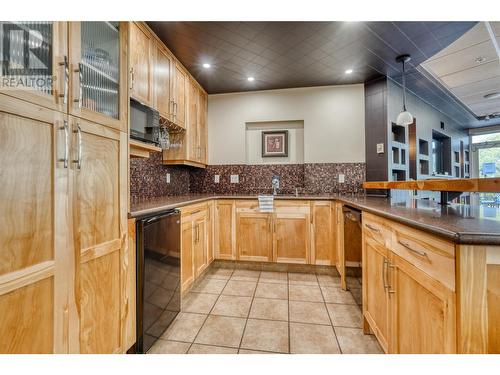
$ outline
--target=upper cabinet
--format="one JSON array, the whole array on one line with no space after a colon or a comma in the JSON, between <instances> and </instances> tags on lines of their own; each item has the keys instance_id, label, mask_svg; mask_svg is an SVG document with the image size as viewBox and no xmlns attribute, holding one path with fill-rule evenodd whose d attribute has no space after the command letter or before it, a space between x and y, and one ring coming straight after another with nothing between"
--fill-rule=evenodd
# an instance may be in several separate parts
<instances>
[{"instance_id":1,"label":"upper cabinet","mask_svg":"<svg viewBox=\"0 0 500 375\"><path fill-rule=\"evenodd\" d=\"M172 108L173 109L171 121L177 125L181 127L185 128L186 108L186 94L187 78L186 74L181 67L180 64L175 64L173 79L173 83Z\"/></svg>"},{"instance_id":2,"label":"upper cabinet","mask_svg":"<svg viewBox=\"0 0 500 375\"><path fill-rule=\"evenodd\" d=\"M15 97L52 109L63 112L67 110L69 83L68 38L68 22L2 22L0 24L0 39L4 45L0 53L0 60L11 63L2 64L0 76L16 78L0 86L0 92ZM36 74L37 80L28 80ZM19 82L27 82L29 85L20 85ZM9 43L9 48L6 48L5 43Z\"/></svg>"},{"instance_id":3,"label":"upper cabinet","mask_svg":"<svg viewBox=\"0 0 500 375\"><path fill-rule=\"evenodd\" d=\"M126 23L120 22L71 22L69 29L70 80L69 113L75 116L119 129L125 131L128 105L126 92L127 82L127 49L126 45L127 37L127 30Z\"/></svg>"},{"instance_id":4,"label":"upper cabinet","mask_svg":"<svg viewBox=\"0 0 500 375\"><path fill-rule=\"evenodd\" d=\"M162 48L155 44L154 47L154 53L153 66L154 70L153 75L154 78L153 83L154 106L158 111L161 116L173 122L173 105L171 97L172 97L172 57Z\"/></svg>"},{"instance_id":5,"label":"upper cabinet","mask_svg":"<svg viewBox=\"0 0 500 375\"><path fill-rule=\"evenodd\" d=\"M129 60L130 66L130 85L129 85L131 97L146 105L152 106L153 102L153 87L152 85L153 79L151 59L152 41L150 35L137 24L133 22L130 22L130 46Z\"/></svg>"}]
</instances>

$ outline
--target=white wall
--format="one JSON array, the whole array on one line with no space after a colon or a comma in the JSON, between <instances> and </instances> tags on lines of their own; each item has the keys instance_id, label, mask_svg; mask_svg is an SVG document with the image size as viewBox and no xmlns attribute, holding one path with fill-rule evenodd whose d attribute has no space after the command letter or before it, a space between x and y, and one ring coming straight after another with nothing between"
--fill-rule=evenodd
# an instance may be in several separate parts
<instances>
[{"instance_id":1,"label":"white wall","mask_svg":"<svg viewBox=\"0 0 500 375\"><path fill-rule=\"evenodd\" d=\"M365 162L364 113L364 84L350 85L262 91L243 93L209 95L208 104L208 120L209 164L246 164L246 122L304 121L304 163L328 163Z\"/></svg>"}]
</instances>

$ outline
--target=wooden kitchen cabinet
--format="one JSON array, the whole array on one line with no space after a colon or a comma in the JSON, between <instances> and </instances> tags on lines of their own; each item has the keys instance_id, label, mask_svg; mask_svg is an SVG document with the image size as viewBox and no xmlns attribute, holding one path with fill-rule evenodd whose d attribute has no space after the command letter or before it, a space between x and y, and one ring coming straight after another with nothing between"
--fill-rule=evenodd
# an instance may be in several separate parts
<instances>
[{"instance_id":1,"label":"wooden kitchen cabinet","mask_svg":"<svg viewBox=\"0 0 500 375\"><path fill-rule=\"evenodd\" d=\"M0 155L2 183L0 198L2 205L0 218L0 353L67 353L69 337L69 315L74 317L76 313L72 267L75 261L71 233L72 228L69 201L70 194L69 177L69 164L57 161L65 154L65 130L69 137L67 116L37 105L29 105L16 97L0 94Z\"/></svg>"},{"instance_id":2,"label":"wooden kitchen cabinet","mask_svg":"<svg viewBox=\"0 0 500 375\"><path fill-rule=\"evenodd\" d=\"M34 89L22 87L17 88L9 87L0 87L0 93L15 97L37 105L61 112L67 112L69 100L69 81L70 71L68 51L68 22L3 22L2 29L0 32L0 38L7 40L11 37L9 34L18 35L22 32L23 36L20 42L15 44L10 45L11 50L10 53L17 56L24 56L24 51L29 49L31 57L47 67L48 71L45 75L45 79L46 84L38 86ZM27 43L32 40L28 35L31 30L38 32L45 37L42 51L33 48ZM8 71L3 73L8 77ZM17 42L21 39L16 37ZM6 69L9 64L5 64ZM6 55L3 59L7 60Z\"/></svg>"},{"instance_id":3,"label":"wooden kitchen cabinet","mask_svg":"<svg viewBox=\"0 0 500 375\"><path fill-rule=\"evenodd\" d=\"M207 116L208 112L208 98L207 94L203 91L199 89L198 102L198 141L199 153L198 162L205 165L208 164L208 126L207 122L208 120Z\"/></svg>"},{"instance_id":4,"label":"wooden kitchen cabinet","mask_svg":"<svg viewBox=\"0 0 500 375\"><path fill-rule=\"evenodd\" d=\"M181 127L186 129L186 100L188 83L188 79L187 75L184 70L180 64L176 63L174 68L173 85L172 92L173 90L172 103L173 113L172 122Z\"/></svg>"},{"instance_id":5,"label":"wooden kitchen cabinet","mask_svg":"<svg viewBox=\"0 0 500 375\"><path fill-rule=\"evenodd\" d=\"M454 258L454 248L452 244L420 231L364 213L363 218L363 313L365 321L365 334L372 328L385 352L391 353L456 353L456 309L454 281L449 280L447 268L454 270L454 262L449 260Z\"/></svg>"},{"instance_id":6,"label":"wooden kitchen cabinet","mask_svg":"<svg viewBox=\"0 0 500 375\"><path fill-rule=\"evenodd\" d=\"M193 247L194 238L193 229L193 222L189 219L182 221L181 232L181 291L187 290L194 280L194 270Z\"/></svg>"},{"instance_id":7,"label":"wooden kitchen cabinet","mask_svg":"<svg viewBox=\"0 0 500 375\"><path fill-rule=\"evenodd\" d=\"M208 265L208 232L207 213L206 209L195 216L193 220L194 222L194 244L193 248L194 256L194 269L195 277L198 278L202 273Z\"/></svg>"},{"instance_id":8,"label":"wooden kitchen cabinet","mask_svg":"<svg viewBox=\"0 0 500 375\"><path fill-rule=\"evenodd\" d=\"M310 207L308 202L275 202L274 221L274 258L276 262L309 264L310 258Z\"/></svg>"},{"instance_id":9,"label":"wooden kitchen cabinet","mask_svg":"<svg viewBox=\"0 0 500 375\"><path fill-rule=\"evenodd\" d=\"M390 288L392 316L392 348L390 352L408 354L429 354L456 353L455 296L454 291L449 289L436 280L398 256L393 254L392 260Z\"/></svg>"},{"instance_id":10,"label":"wooden kitchen cabinet","mask_svg":"<svg viewBox=\"0 0 500 375\"><path fill-rule=\"evenodd\" d=\"M235 249L236 245L235 236L236 217L235 212L235 202L232 200L216 200L215 231L214 240L215 248L215 255L217 259L236 260L236 253Z\"/></svg>"},{"instance_id":11,"label":"wooden kitchen cabinet","mask_svg":"<svg viewBox=\"0 0 500 375\"><path fill-rule=\"evenodd\" d=\"M313 248L312 247L311 263L318 265L336 265L336 251L335 241L337 240L335 215L335 209L331 201L312 201L311 204Z\"/></svg>"},{"instance_id":12,"label":"wooden kitchen cabinet","mask_svg":"<svg viewBox=\"0 0 500 375\"><path fill-rule=\"evenodd\" d=\"M130 83L129 85L131 97L144 104L149 106L153 106L153 97L154 93L153 86L153 76L152 51L154 47L152 39L148 31L143 26L133 22L129 22L130 41L129 46L130 51L129 56Z\"/></svg>"},{"instance_id":13,"label":"wooden kitchen cabinet","mask_svg":"<svg viewBox=\"0 0 500 375\"><path fill-rule=\"evenodd\" d=\"M188 90L187 101L188 114L187 116L188 122L186 134L188 151L187 154L187 159L193 162L199 162L199 129L198 122L199 118L198 114L199 102L199 92L198 88L193 80L188 80L187 86Z\"/></svg>"},{"instance_id":14,"label":"wooden kitchen cabinet","mask_svg":"<svg viewBox=\"0 0 500 375\"><path fill-rule=\"evenodd\" d=\"M70 68L69 113L74 116L126 132L127 131L128 111L127 74L128 52L127 44L128 38L128 31L127 22L85 22L69 22L69 46ZM139 62L149 64L150 56L145 54L146 61Z\"/></svg>"},{"instance_id":15,"label":"wooden kitchen cabinet","mask_svg":"<svg viewBox=\"0 0 500 375\"><path fill-rule=\"evenodd\" d=\"M386 354L389 350L389 341L390 337L389 326L389 301L390 295L388 291L387 270L389 264L388 259L388 250L368 236L363 232L362 252L363 266L362 284L363 292L363 313L365 321L364 332L368 335L370 326Z\"/></svg>"},{"instance_id":16,"label":"wooden kitchen cabinet","mask_svg":"<svg viewBox=\"0 0 500 375\"><path fill-rule=\"evenodd\" d=\"M268 262L273 260L272 222L272 215L268 213L252 212L236 212L237 242L237 259L242 260L264 261Z\"/></svg>"},{"instance_id":17,"label":"wooden kitchen cabinet","mask_svg":"<svg viewBox=\"0 0 500 375\"><path fill-rule=\"evenodd\" d=\"M214 253L214 247L215 247L214 243L215 239L214 240L215 221L214 216L215 218L215 200L210 200L207 205L207 236L208 240L207 251L207 260L208 264L212 263L215 258Z\"/></svg>"},{"instance_id":18,"label":"wooden kitchen cabinet","mask_svg":"<svg viewBox=\"0 0 500 375\"><path fill-rule=\"evenodd\" d=\"M153 65L153 78L152 82L154 103L153 107L157 109L160 115L168 120L173 121L172 104L172 90L171 79L173 76L172 70L173 64L172 56L162 47L155 43L153 49L154 54Z\"/></svg>"},{"instance_id":19,"label":"wooden kitchen cabinet","mask_svg":"<svg viewBox=\"0 0 500 375\"><path fill-rule=\"evenodd\" d=\"M75 247L79 261L76 273L78 286L78 300L80 315L80 353L122 353L121 330L121 320L128 302L122 290L122 283L126 284L121 270L126 254L125 240L128 230L127 215L127 154L128 140L126 134L73 116L70 120L75 144L75 160L72 164L73 169L74 203L74 226L79 229L75 236Z\"/></svg>"}]
</instances>

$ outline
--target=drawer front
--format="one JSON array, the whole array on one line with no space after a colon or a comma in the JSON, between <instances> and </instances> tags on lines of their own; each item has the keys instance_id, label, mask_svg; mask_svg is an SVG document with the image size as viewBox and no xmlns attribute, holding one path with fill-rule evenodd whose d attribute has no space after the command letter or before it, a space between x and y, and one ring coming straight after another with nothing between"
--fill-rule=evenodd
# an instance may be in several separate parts
<instances>
[{"instance_id":1,"label":"drawer front","mask_svg":"<svg viewBox=\"0 0 500 375\"><path fill-rule=\"evenodd\" d=\"M402 258L437 280L450 289L455 291L455 253L454 244L433 236L421 231L394 223L391 245L391 250Z\"/></svg>"},{"instance_id":2,"label":"drawer front","mask_svg":"<svg viewBox=\"0 0 500 375\"><path fill-rule=\"evenodd\" d=\"M243 200L241 201L236 201L236 212L241 213L256 213L260 212L258 200Z\"/></svg>"},{"instance_id":3,"label":"drawer front","mask_svg":"<svg viewBox=\"0 0 500 375\"><path fill-rule=\"evenodd\" d=\"M201 202L203 203L198 203L186 206L180 208L182 219L184 220L185 217L190 216L202 211L207 210L208 206L208 202Z\"/></svg>"},{"instance_id":4,"label":"drawer front","mask_svg":"<svg viewBox=\"0 0 500 375\"><path fill-rule=\"evenodd\" d=\"M363 235L373 240L380 245L386 247L390 247L391 236L391 232L387 224L387 221L379 217L363 212L362 215L362 221Z\"/></svg>"},{"instance_id":5,"label":"drawer front","mask_svg":"<svg viewBox=\"0 0 500 375\"><path fill-rule=\"evenodd\" d=\"M282 200L274 200L274 212L278 214L280 213L287 214L310 214L310 201L304 201Z\"/></svg>"}]
</instances>

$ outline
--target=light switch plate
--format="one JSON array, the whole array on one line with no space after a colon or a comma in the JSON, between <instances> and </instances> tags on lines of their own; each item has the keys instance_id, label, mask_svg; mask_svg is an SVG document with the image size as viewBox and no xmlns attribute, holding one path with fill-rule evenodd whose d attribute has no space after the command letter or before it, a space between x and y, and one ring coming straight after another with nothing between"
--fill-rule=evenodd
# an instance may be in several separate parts
<instances>
[{"instance_id":1,"label":"light switch plate","mask_svg":"<svg viewBox=\"0 0 500 375\"><path fill-rule=\"evenodd\" d=\"M345 175L343 174L339 174L338 177L338 182L341 183L345 183Z\"/></svg>"},{"instance_id":2,"label":"light switch plate","mask_svg":"<svg viewBox=\"0 0 500 375\"><path fill-rule=\"evenodd\" d=\"M216 174L215 176L214 174L214 183L219 183L220 181L220 175Z\"/></svg>"},{"instance_id":3,"label":"light switch plate","mask_svg":"<svg viewBox=\"0 0 500 375\"><path fill-rule=\"evenodd\" d=\"M166 176L166 183L170 183L171 182L171 178L170 173L167 173Z\"/></svg>"},{"instance_id":4,"label":"light switch plate","mask_svg":"<svg viewBox=\"0 0 500 375\"><path fill-rule=\"evenodd\" d=\"M376 146L377 150L377 154L383 154L384 152L384 143L378 143Z\"/></svg>"},{"instance_id":5,"label":"light switch plate","mask_svg":"<svg viewBox=\"0 0 500 375\"><path fill-rule=\"evenodd\" d=\"M233 183L239 183L239 175L231 175L230 178L230 182Z\"/></svg>"}]
</instances>

